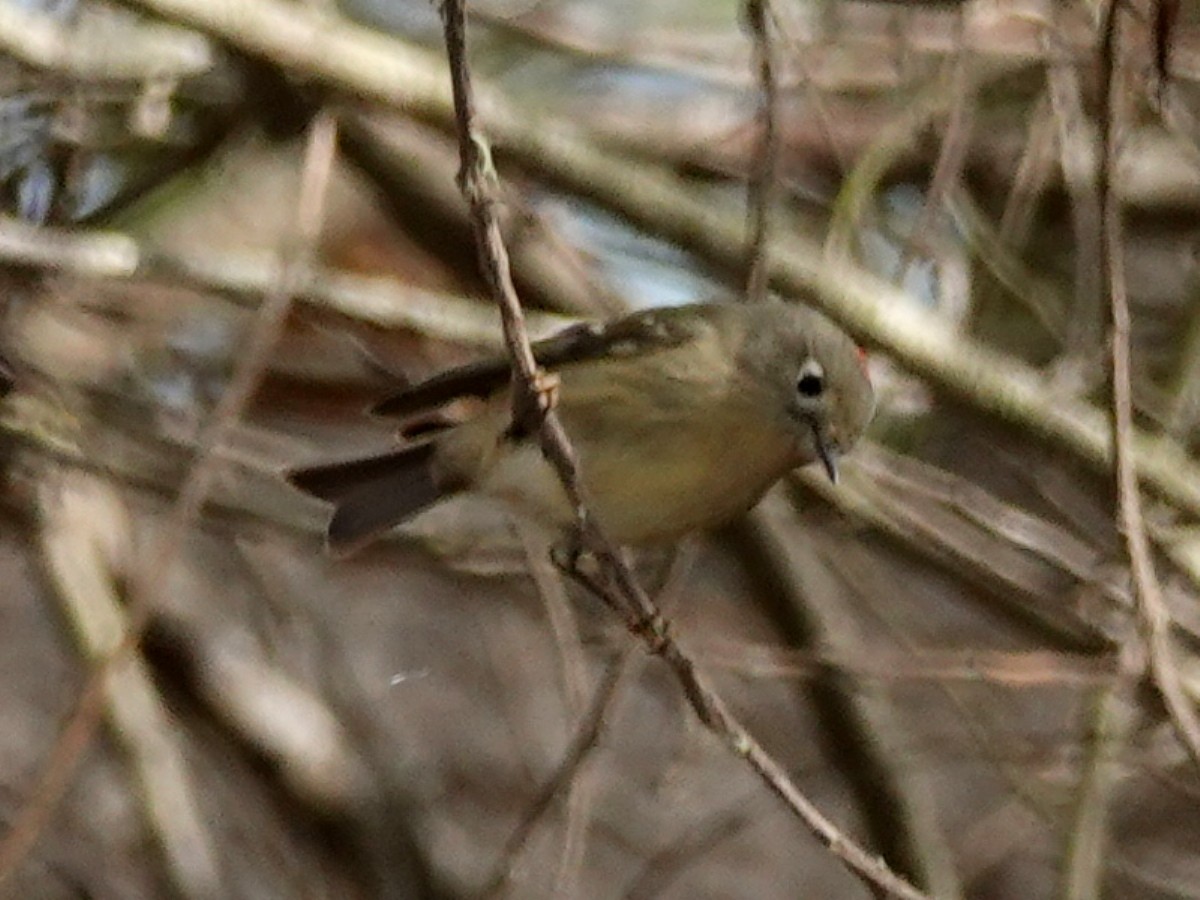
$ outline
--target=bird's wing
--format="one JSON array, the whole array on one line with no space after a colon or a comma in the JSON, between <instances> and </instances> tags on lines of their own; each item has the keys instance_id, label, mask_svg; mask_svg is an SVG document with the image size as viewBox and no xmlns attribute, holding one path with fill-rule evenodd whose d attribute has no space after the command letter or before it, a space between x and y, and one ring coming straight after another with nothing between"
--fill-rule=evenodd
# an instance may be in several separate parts
<instances>
[{"instance_id":1,"label":"bird's wing","mask_svg":"<svg viewBox=\"0 0 1200 900\"><path fill-rule=\"evenodd\" d=\"M698 324L696 308L679 308L646 310L605 324L580 323L533 344L534 357L539 365L549 371L599 358L615 358L626 359L679 346L695 334ZM381 416L405 418L433 410L461 397L486 398L507 387L511 379L511 366L507 357L496 357L450 369L384 398L372 408L371 413Z\"/></svg>"}]
</instances>

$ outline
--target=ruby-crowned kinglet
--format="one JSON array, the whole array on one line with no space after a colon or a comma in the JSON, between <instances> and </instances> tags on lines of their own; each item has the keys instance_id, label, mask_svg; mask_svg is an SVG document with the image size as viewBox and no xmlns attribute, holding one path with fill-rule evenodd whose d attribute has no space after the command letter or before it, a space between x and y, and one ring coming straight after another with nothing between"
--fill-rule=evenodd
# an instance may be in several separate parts
<instances>
[{"instance_id":1,"label":"ruby-crowned kinglet","mask_svg":"<svg viewBox=\"0 0 1200 900\"><path fill-rule=\"evenodd\" d=\"M830 321L811 310L774 300L759 304L695 305L639 312L603 325L577 325L533 345L538 364L558 376L557 411L579 457L584 489L593 513L611 538L625 544L656 543L714 525L751 508L771 485L794 467L819 460L833 479L838 455L852 448L871 419L875 400L860 349ZM449 370L382 400L372 412L409 418L468 396L484 401L480 414L460 424L446 425L391 453L290 471L287 478L298 488L337 505L328 529L329 548L346 553L447 496L470 490L505 500L541 519L568 526L574 519L554 472L542 458L536 436L513 433L508 359L493 359Z\"/></svg>"}]
</instances>

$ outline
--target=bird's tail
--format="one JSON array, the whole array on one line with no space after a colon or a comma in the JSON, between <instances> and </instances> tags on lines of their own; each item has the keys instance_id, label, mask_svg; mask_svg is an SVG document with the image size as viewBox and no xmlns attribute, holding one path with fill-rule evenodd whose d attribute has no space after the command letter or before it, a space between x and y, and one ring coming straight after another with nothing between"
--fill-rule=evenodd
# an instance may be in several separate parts
<instances>
[{"instance_id":1,"label":"bird's tail","mask_svg":"<svg viewBox=\"0 0 1200 900\"><path fill-rule=\"evenodd\" d=\"M432 441L379 455L292 470L286 474L287 481L299 489L336 506L327 531L327 542L331 551L340 554L349 553L363 546L375 537L435 503L450 492L439 486L433 467L434 447Z\"/></svg>"}]
</instances>

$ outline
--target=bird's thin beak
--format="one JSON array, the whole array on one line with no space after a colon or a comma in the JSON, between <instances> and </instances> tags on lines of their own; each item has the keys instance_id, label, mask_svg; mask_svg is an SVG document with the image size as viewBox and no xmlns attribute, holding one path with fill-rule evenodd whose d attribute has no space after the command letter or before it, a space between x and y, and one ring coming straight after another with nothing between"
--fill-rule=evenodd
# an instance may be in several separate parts
<instances>
[{"instance_id":1,"label":"bird's thin beak","mask_svg":"<svg viewBox=\"0 0 1200 900\"><path fill-rule=\"evenodd\" d=\"M814 428L814 441L819 459L823 465L831 483L836 484L838 480L837 460L838 450L829 443L819 429Z\"/></svg>"}]
</instances>

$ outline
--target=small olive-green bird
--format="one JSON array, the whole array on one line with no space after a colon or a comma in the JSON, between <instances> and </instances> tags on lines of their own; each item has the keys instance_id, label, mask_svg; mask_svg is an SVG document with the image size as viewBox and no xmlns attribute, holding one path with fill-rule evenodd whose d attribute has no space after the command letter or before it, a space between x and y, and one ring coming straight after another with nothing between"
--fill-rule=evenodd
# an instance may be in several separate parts
<instances>
[{"instance_id":1,"label":"small olive-green bird","mask_svg":"<svg viewBox=\"0 0 1200 900\"><path fill-rule=\"evenodd\" d=\"M837 459L858 441L873 414L874 397L862 353L847 335L815 311L773 300L765 303L696 305L641 311L605 324L576 325L533 345L538 364L558 377L557 411L578 455L583 485L591 510L607 534L618 543L641 545L663 542L718 524L753 507L771 485L795 467L818 460L835 480ZM288 479L299 489L336 505L328 530L329 547L344 554L444 498L469 490L500 499L541 520L569 527L574 518L557 478L542 457L536 435L520 434L512 429L511 370L508 359L496 358L451 369L382 400L373 413L404 418L426 415L455 400L472 396L482 401L482 412L464 422L441 427L390 453L291 471Z\"/></svg>"}]
</instances>

